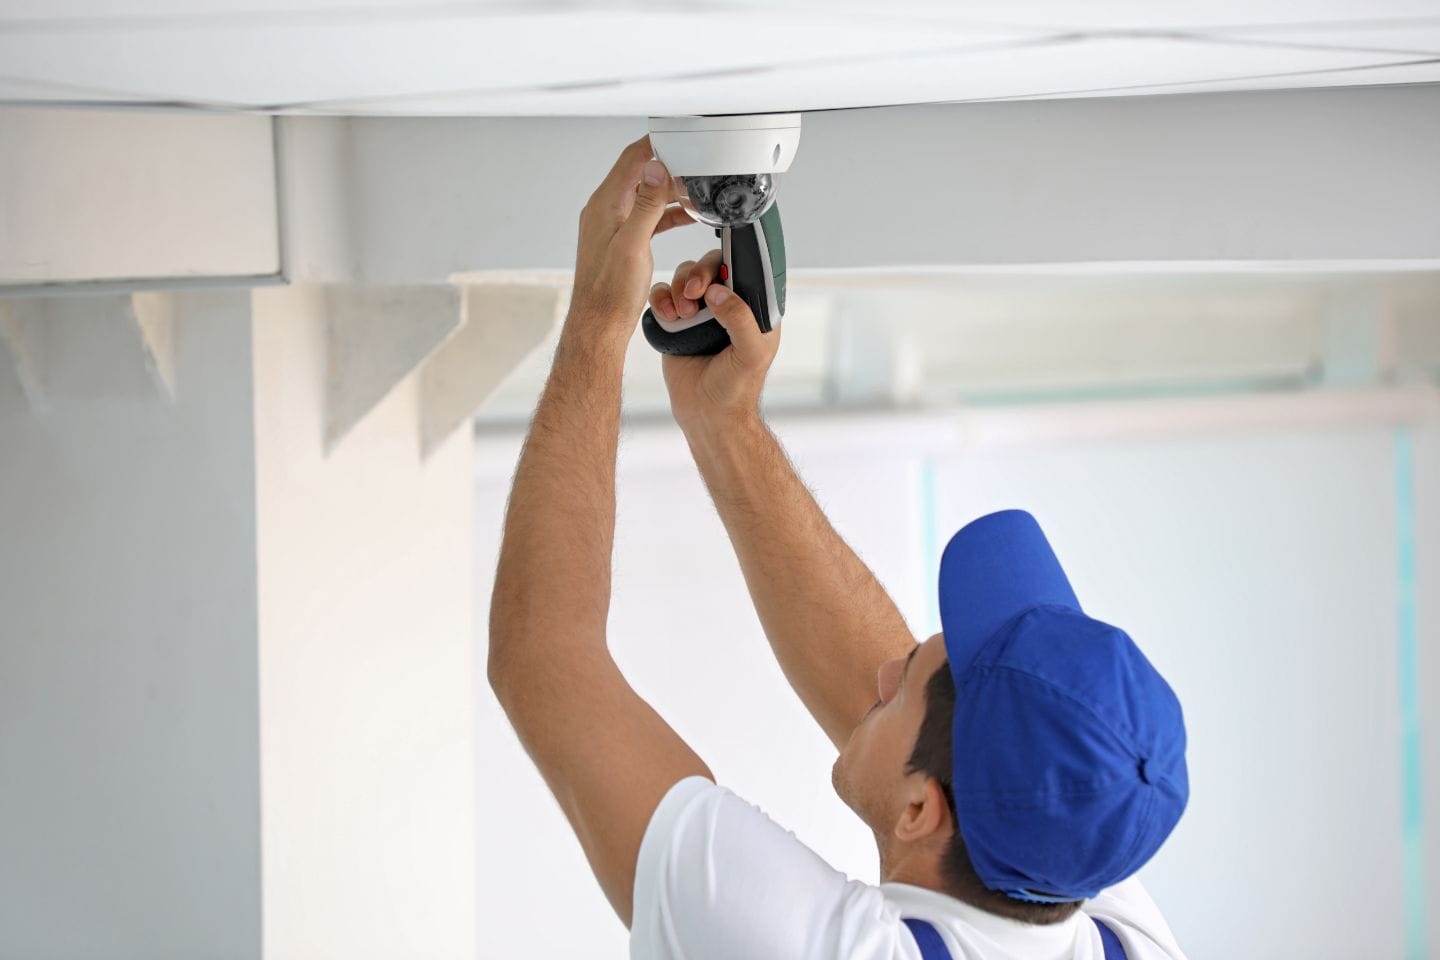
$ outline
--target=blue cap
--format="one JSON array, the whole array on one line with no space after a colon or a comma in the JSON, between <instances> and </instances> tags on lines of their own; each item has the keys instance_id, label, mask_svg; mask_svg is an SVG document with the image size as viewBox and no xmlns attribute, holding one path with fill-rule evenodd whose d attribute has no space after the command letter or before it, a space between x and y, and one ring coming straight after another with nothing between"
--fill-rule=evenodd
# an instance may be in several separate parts
<instances>
[{"instance_id":1,"label":"blue cap","mask_svg":"<svg viewBox=\"0 0 1440 960\"><path fill-rule=\"evenodd\" d=\"M958 824L974 868L985 886L1020 900L1055 903L1089 898L1138 871L1156 852L1179 820L1188 799L1184 725L1179 700L1125 632L1086 616L1039 525L1029 513L1013 510L987 515L963 527L948 543L940 564L939 603L944 640L957 694L952 729L953 788Z\"/></svg>"}]
</instances>

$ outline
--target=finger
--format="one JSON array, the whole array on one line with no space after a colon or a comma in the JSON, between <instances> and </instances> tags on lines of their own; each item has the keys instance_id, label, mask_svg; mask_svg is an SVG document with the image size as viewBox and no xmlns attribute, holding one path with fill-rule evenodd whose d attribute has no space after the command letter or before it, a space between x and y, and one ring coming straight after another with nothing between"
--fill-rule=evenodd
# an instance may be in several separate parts
<instances>
[{"instance_id":1,"label":"finger","mask_svg":"<svg viewBox=\"0 0 1440 960\"><path fill-rule=\"evenodd\" d=\"M635 248L643 247L647 256L650 240L667 208L670 186L670 177L663 164L658 160L651 159L644 164L643 177L636 192L633 205L628 217L617 232L616 239L628 247Z\"/></svg>"},{"instance_id":2,"label":"finger","mask_svg":"<svg viewBox=\"0 0 1440 960\"><path fill-rule=\"evenodd\" d=\"M657 235L671 229L697 223L681 206L671 206L666 209L652 235Z\"/></svg>"},{"instance_id":3,"label":"finger","mask_svg":"<svg viewBox=\"0 0 1440 960\"><path fill-rule=\"evenodd\" d=\"M722 250L716 249L704 255L701 260L691 266L687 276L683 281L683 287L680 286L681 282L678 273L675 285L682 290L684 296L696 300L700 299L708 287L717 281L722 257Z\"/></svg>"},{"instance_id":4,"label":"finger","mask_svg":"<svg viewBox=\"0 0 1440 960\"><path fill-rule=\"evenodd\" d=\"M691 271L696 265L695 261L688 260L677 265L671 283L677 296L684 296L685 286ZM699 296L690 298L691 299L698 299Z\"/></svg>"},{"instance_id":5,"label":"finger","mask_svg":"<svg viewBox=\"0 0 1440 960\"><path fill-rule=\"evenodd\" d=\"M669 285L662 282L656 284L651 288L649 302L652 309L656 314L667 320L673 320L677 319L678 314L672 298Z\"/></svg>"},{"instance_id":6,"label":"finger","mask_svg":"<svg viewBox=\"0 0 1440 960\"><path fill-rule=\"evenodd\" d=\"M718 274L721 257L719 250L713 250L705 255L699 262L687 261L678 266L671 283L672 291L677 307L685 317L693 316L699 309L701 299L706 288L714 281Z\"/></svg>"},{"instance_id":7,"label":"finger","mask_svg":"<svg viewBox=\"0 0 1440 960\"><path fill-rule=\"evenodd\" d=\"M699 310L698 297L686 297L683 293L691 270L695 265L695 261L683 261L676 269L670 286L674 304L680 316L686 318L693 316Z\"/></svg>"},{"instance_id":8,"label":"finger","mask_svg":"<svg viewBox=\"0 0 1440 960\"><path fill-rule=\"evenodd\" d=\"M710 286L705 292L705 301L729 335L734 356L743 366L764 370L772 360L778 344L778 335L766 335L760 329L752 311L742 298L721 283Z\"/></svg>"},{"instance_id":9,"label":"finger","mask_svg":"<svg viewBox=\"0 0 1440 960\"><path fill-rule=\"evenodd\" d=\"M615 164L595 191L595 196L605 199L610 203L618 205L642 178L644 165L654 154L647 135L626 146L619 156Z\"/></svg>"}]
</instances>

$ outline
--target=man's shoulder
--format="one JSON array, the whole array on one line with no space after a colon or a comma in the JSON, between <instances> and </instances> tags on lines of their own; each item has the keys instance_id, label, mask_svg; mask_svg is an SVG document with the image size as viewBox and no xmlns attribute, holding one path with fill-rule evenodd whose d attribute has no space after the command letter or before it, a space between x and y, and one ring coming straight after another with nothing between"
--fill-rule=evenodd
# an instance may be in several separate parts
<instances>
[{"instance_id":1,"label":"man's shoulder","mask_svg":"<svg viewBox=\"0 0 1440 960\"><path fill-rule=\"evenodd\" d=\"M697 958L751 956L891 958L899 933L880 922L887 915L898 928L898 918L878 887L850 879L751 802L703 778L687 778L676 783L658 805L642 841L636 874L631 947L634 958Z\"/></svg>"},{"instance_id":2,"label":"man's shoulder","mask_svg":"<svg viewBox=\"0 0 1440 960\"><path fill-rule=\"evenodd\" d=\"M1164 916L1137 875L1105 889L1082 906L1084 913L1115 930L1132 954L1132 960L1148 960L1151 956L1184 960L1184 956Z\"/></svg>"}]
</instances>

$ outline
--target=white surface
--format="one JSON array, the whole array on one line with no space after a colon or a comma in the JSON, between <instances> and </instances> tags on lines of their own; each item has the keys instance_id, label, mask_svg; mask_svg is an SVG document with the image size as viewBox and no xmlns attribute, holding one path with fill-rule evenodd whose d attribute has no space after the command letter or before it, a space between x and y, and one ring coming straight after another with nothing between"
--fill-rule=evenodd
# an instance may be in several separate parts
<instances>
[{"instance_id":1,"label":"white surface","mask_svg":"<svg viewBox=\"0 0 1440 960\"><path fill-rule=\"evenodd\" d=\"M942 529L1003 504L1025 504L1041 518L1088 611L1126 626L1174 685L1186 709L1193 800L1187 814L1147 875L1152 892L1169 916L1183 947L1198 957L1317 957L1400 956L1403 951L1395 589L1395 510L1391 431L1382 429L1112 445L1085 455L1074 449L1024 451L992 461L942 466L937 474ZM1315 923L1317 905L1343 903L1366 923L1343 929ZM1283 869L1288 894L1282 901L1259 897L1239 878L1271 876Z\"/></svg>"},{"instance_id":2,"label":"white surface","mask_svg":"<svg viewBox=\"0 0 1440 960\"><path fill-rule=\"evenodd\" d=\"M354 247L362 226L354 216L359 203L352 190L349 121L343 118L307 118L302 122L292 118L278 118L273 129L277 145L277 174L280 186L279 205L284 212L281 242L285 257L284 272L291 283L341 282L354 278L357 272Z\"/></svg>"},{"instance_id":3,"label":"white surface","mask_svg":"<svg viewBox=\"0 0 1440 960\"><path fill-rule=\"evenodd\" d=\"M11 412L43 410L46 403L43 376L43 340L44 328L35 320L43 320L43 316L36 316L44 310L31 305L17 305L12 302L0 305L0 405L0 409L10 408Z\"/></svg>"},{"instance_id":4,"label":"white surface","mask_svg":"<svg viewBox=\"0 0 1440 960\"><path fill-rule=\"evenodd\" d=\"M1077 274L1009 273L919 277L809 276L790 285L782 344L767 379L765 405L772 412L858 403L886 406L1011 402L1084 395L1087 414L1100 409L1099 398L1214 394L1218 390L1296 388L1305 383L1423 383L1440 372L1440 271L1378 274ZM476 415L486 426L526 423L547 373L558 330L507 377ZM637 331L631 341L625 376L625 411L630 418L669 418L668 399L654 351ZM1374 307L1344 326L1354 341L1331 334L1332 320L1356 302ZM1358 413L1368 405L1354 395L1326 393L1329 403ZM1240 421L1256 413L1251 401L1233 413ZM656 279L669 281L668 263Z\"/></svg>"},{"instance_id":5,"label":"white surface","mask_svg":"<svg viewBox=\"0 0 1440 960\"><path fill-rule=\"evenodd\" d=\"M569 300L567 291L551 286L507 286L479 283L461 288L463 322L459 330L425 360L419 372L420 438L425 457L457 431L470 432L474 415L499 384L557 329Z\"/></svg>"},{"instance_id":6,"label":"white surface","mask_svg":"<svg viewBox=\"0 0 1440 960\"><path fill-rule=\"evenodd\" d=\"M1115 406L1091 418L1090 440L1057 436L1065 408L1010 412L998 424L1021 445L998 444L985 410L958 424L876 420L781 424L781 435L840 531L875 568L918 633L932 629L931 547L966 519L1001 506L1026 506L1046 524L1087 608L1128 628L1182 696L1191 740L1192 804L1171 841L1144 874L1188 956L1237 958L1399 956L1402 942L1395 594L1395 509L1391 427L1383 425L1335 427L1253 418L1235 410L1165 426L1162 405ZM829 788L831 749L790 692L766 648L729 547L678 437L646 431L623 447L611 644L632 682L707 760L721 782L753 802L851 876L875 880L873 841ZM480 795L480 956L556 953L585 941L594 955L622 956L627 945L563 820L494 704L482 697L477 716L481 768L508 788ZM514 448L495 442L479 462L478 596L487 597ZM1400 416L1429 416L1416 488L1424 522L1419 541L1421 571L1436 567L1437 427L1423 405ZM1421 653L1435 645L1439 623L1423 582L1420 592ZM923 469L931 458L939 522L926 541ZM1286 898L1259 896L1249 878L1274 876L1283 871ZM1363 924L1316 923L1328 904L1340 904ZM1440 711L1425 709L1427 759L1440 739ZM567 904L567 923L548 922L556 901ZM1430 912L1440 910L1440 893L1430 884ZM1140 433L1126 440L1132 410ZM1424 696L1437 690L1431 665ZM523 836L510 826L524 816Z\"/></svg>"},{"instance_id":7,"label":"white surface","mask_svg":"<svg viewBox=\"0 0 1440 960\"><path fill-rule=\"evenodd\" d=\"M1425 0L1273 0L1269 3L1114 0L1093 3L911 0L890 4L791 2L741 5L722 11L696 3L654 7L640 2L583 2L554 6L488 3L386 2L359 7L334 0L291 0L282 6L255 0L206 0L145 5L132 0L17 1L0 14L0 98L98 100L118 93L132 100L307 109L336 113L625 114L776 111L1105 90L1130 93L1154 84L1212 84L1284 73L1288 87L1334 83L1330 69L1386 64L1435 51L1440 12Z\"/></svg>"},{"instance_id":8,"label":"white surface","mask_svg":"<svg viewBox=\"0 0 1440 960\"><path fill-rule=\"evenodd\" d=\"M1435 478L1440 477L1440 429L1414 430L1414 470L1412 477L1415 492L1416 596L1420 602L1417 612L1417 684L1421 725L1419 752L1423 784L1424 846L1422 868L1425 874L1427 900L1420 905L1424 915L1429 918L1430 953L1440 952L1440 935L1435 918L1440 917L1440 832L1435 811L1440 804L1440 715L1440 655L1435 654L1440 627L1440 612L1431 598L1440 597L1440 499Z\"/></svg>"},{"instance_id":9,"label":"white surface","mask_svg":"<svg viewBox=\"0 0 1440 960\"><path fill-rule=\"evenodd\" d=\"M0 292L4 285L151 277L248 276L278 273L274 157L270 119L262 117L0 108Z\"/></svg>"},{"instance_id":10,"label":"white surface","mask_svg":"<svg viewBox=\"0 0 1440 960\"><path fill-rule=\"evenodd\" d=\"M1427 55L1422 58L1409 57L1401 64L1371 66L1309 74L1312 86L1345 87L1376 85L1440 84L1440 62ZM1236 79L1154 86L1127 90L1126 94L1153 96L1202 92L1223 92L1291 89L1297 87L1295 75L1284 72ZM1015 99L1066 99L1096 96L1097 91L1086 91Z\"/></svg>"},{"instance_id":11,"label":"white surface","mask_svg":"<svg viewBox=\"0 0 1440 960\"><path fill-rule=\"evenodd\" d=\"M495 12L483 15L403 18L371 17L320 20L230 19L214 25L173 24L161 29L113 25L103 29L0 29L0 59L7 75L27 80L146 92L148 100L181 100L261 106L422 96L459 91L524 91L666 79L720 71L769 73L775 64L820 62L838 57L872 63L904 51L956 48L1032 36L1034 32L995 28L939 30L925 23L881 22L859 29L846 21L792 14L766 15L765 29L751 33L744 44L696 44L682 57L640 54L636 37L729 37L736 22L732 15L698 9L692 12L582 11L535 13ZM615 101L613 89L606 108L581 112L646 114L633 97ZM729 83L709 83L718 93Z\"/></svg>"},{"instance_id":12,"label":"white surface","mask_svg":"<svg viewBox=\"0 0 1440 960\"><path fill-rule=\"evenodd\" d=\"M1077 92L1104 94L1143 92L1146 87L1184 83L1199 93L1213 84L1254 76L1286 75L1288 86L1307 87L1303 73L1400 63L1416 59L1405 54L1240 45L1178 39L1100 37L1052 42L999 43L962 51L919 52L888 60L856 59L811 64L793 63L778 71L739 71L720 82L702 76L629 77L620 88L604 85L554 90L499 87L491 92L482 87L427 97L409 96L383 100L350 99L308 108L327 113L365 114L596 115L707 113L813 110L1059 95Z\"/></svg>"},{"instance_id":13,"label":"white surface","mask_svg":"<svg viewBox=\"0 0 1440 960\"><path fill-rule=\"evenodd\" d=\"M1335 46L1382 51L1386 50L1432 56L1440 55L1440 19L1431 3L1425 12L1430 19L1389 25L1366 22L1346 24L1316 24L1289 26L1261 26L1217 29L1212 34L1229 42L1242 41L1269 44L1288 44L1321 47Z\"/></svg>"},{"instance_id":14,"label":"white surface","mask_svg":"<svg viewBox=\"0 0 1440 960\"><path fill-rule=\"evenodd\" d=\"M100 400L122 401L172 397L174 388L173 299L162 294L111 294L82 297L46 297L0 300L0 339L7 340L14 378L22 384L33 412Z\"/></svg>"},{"instance_id":15,"label":"white surface","mask_svg":"<svg viewBox=\"0 0 1440 960\"><path fill-rule=\"evenodd\" d=\"M1131 28L1158 30L1199 30L1219 32L1237 25L1261 25L1279 27L1291 24L1324 24L1341 32L1355 27L1355 21L1402 20L1437 16L1432 0L1385 0L1365 5L1349 0L1214 0L1202 3L1191 0L1094 0L1078 4L1071 0L967 0L959 5L945 0L921 0L909 8L933 17L1030 26L1065 26L1071 29L1109 30ZM864 0L848 0L851 6L864 6ZM68 0L86 5L97 0Z\"/></svg>"},{"instance_id":16,"label":"white surface","mask_svg":"<svg viewBox=\"0 0 1440 960\"><path fill-rule=\"evenodd\" d=\"M180 295L174 372L189 402L172 408L157 399L55 407L42 416L0 408L0 678L0 957L259 957L261 948L260 760L256 631L254 468L248 294Z\"/></svg>"},{"instance_id":17,"label":"white surface","mask_svg":"<svg viewBox=\"0 0 1440 960\"><path fill-rule=\"evenodd\" d=\"M1352 0L1214 0L1202 3L1191 0L1098 0L1080 5L1068 0L1028 0L1020 5L1008 0L967 0L962 5L943 0L906 0L877 13L869 0L780 0L763 8L796 16L822 9L832 14L880 20L905 19L966 25L1002 23L1031 28L1110 29L1133 27L1152 29L1219 29L1242 25L1316 24L1347 30L1362 10L1372 20L1417 18L1435 15L1432 0L1379 0L1361 8ZM0 21L20 25L107 25L113 23L165 23L264 18L268 20L323 19L356 15L354 0L292 0L282 6L271 0L157 0L141 4L131 0L12 0L0 12ZM453 8L433 0L375 0L363 9L366 16L419 19L455 13ZM654 12L641 0L573 0L565 10L600 12ZM482 0L471 7L479 13L514 11L514 6L490 0ZM677 12L705 6L692 0L673 5ZM759 10L758 4L740 3L736 10Z\"/></svg>"},{"instance_id":18,"label":"white surface","mask_svg":"<svg viewBox=\"0 0 1440 960\"><path fill-rule=\"evenodd\" d=\"M815 113L806 118L803 143L779 192L791 270L881 268L910 271L1076 264L1259 264L1440 263L1440 183L1430 172L1440 165L1440 86L911 107ZM568 269L573 264L575 216L623 144L645 133L644 118L290 118L279 123L285 202L285 258L294 280L399 284L442 283L458 271ZM0 191L10 211L0 228L0 281L21 282L275 271L276 264L274 173L266 118L0 108L0 129L25 135L0 143L0 165L13 160ZM655 243L657 264L673 265L709 247L703 228L670 231Z\"/></svg>"},{"instance_id":19,"label":"white surface","mask_svg":"<svg viewBox=\"0 0 1440 960\"><path fill-rule=\"evenodd\" d=\"M0 858L0 957L469 958L474 957L472 536L473 484L470 432L457 430L421 464L419 388L414 376L380 403L330 458L323 457L325 352L323 297L317 288L276 288L253 296L249 292L172 294L175 402L103 378L114 344L106 335L86 354L80 324L124 326L125 318L48 317L64 333L43 372L62 372L41 415L16 402L0 409Z\"/></svg>"},{"instance_id":20,"label":"white surface","mask_svg":"<svg viewBox=\"0 0 1440 960\"><path fill-rule=\"evenodd\" d=\"M463 321L460 291L452 286L380 287L336 285L324 288L325 372L325 433L327 448L333 448L373 409L459 329Z\"/></svg>"},{"instance_id":21,"label":"white surface","mask_svg":"<svg viewBox=\"0 0 1440 960\"><path fill-rule=\"evenodd\" d=\"M317 288L276 288L254 293L255 431L263 823L264 957L269 958L469 958L474 956L474 824L472 582L470 435L459 430L421 465L417 377L411 377L376 406L329 457L323 453L324 297Z\"/></svg>"},{"instance_id":22,"label":"white surface","mask_svg":"<svg viewBox=\"0 0 1440 960\"><path fill-rule=\"evenodd\" d=\"M650 117L648 123L654 156L664 162L671 176L763 173L778 174L788 170L798 147L801 131L801 114L758 114L754 115L715 117Z\"/></svg>"}]
</instances>

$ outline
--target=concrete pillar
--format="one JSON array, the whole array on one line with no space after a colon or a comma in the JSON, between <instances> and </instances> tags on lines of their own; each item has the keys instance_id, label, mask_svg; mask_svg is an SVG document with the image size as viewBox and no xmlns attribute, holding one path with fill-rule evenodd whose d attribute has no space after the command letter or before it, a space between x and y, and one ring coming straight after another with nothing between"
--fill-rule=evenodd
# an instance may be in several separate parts
<instances>
[{"instance_id":1,"label":"concrete pillar","mask_svg":"<svg viewBox=\"0 0 1440 960\"><path fill-rule=\"evenodd\" d=\"M0 956L314 958L472 957L476 946L472 435L468 413L553 325L562 291L346 290L320 286L3 301L0 409ZM414 348L414 328L469 331L465 338L437 335L428 354ZM338 363L360 329L375 365ZM333 432L335 391L346 398L344 435Z\"/></svg>"},{"instance_id":2,"label":"concrete pillar","mask_svg":"<svg viewBox=\"0 0 1440 960\"><path fill-rule=\"evenodd\" d=\"M327 456L324 406L328 318L326 290L274 288L254 293L255 456L259 691L265 957L473 957L474 919L472 710L473 706L471 432L457 429L427 459L420 459L419 376L404 377Z\"/></svg>"}]
</instances>

